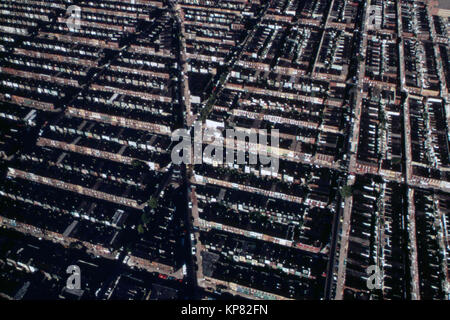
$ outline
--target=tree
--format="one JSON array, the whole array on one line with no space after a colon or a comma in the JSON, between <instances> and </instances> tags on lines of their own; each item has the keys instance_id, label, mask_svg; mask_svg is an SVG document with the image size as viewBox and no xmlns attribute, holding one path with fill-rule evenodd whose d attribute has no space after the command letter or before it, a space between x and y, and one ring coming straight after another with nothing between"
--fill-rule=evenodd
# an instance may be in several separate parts
<instances>
[{"instance_id":1,"label":"tree","mask_svg":"<svg viewBox=\"0 0 450 320\"><path fill-rule=\"evenodd\" d=\"M143 162L143 161L135 159L133 159L131 163L132 166L136 168L146 169L145 168L147 167L146 163Z\"/></svg>"},{"instance_id":2,"label":"tree","mask_svg":"<svg viewBox=\"0 0 450 320\"><path fill-rule=\"evenodd\" d=\"M137 230L139 234L143 234L144 233L144 229L142 225L140 223L137 228Z\"/></svg>"},{"instance_id":3,"label":"tree","mask_svg":"<svg viewBox=\"0 0 450 320\"><path fill-rule=\"evenodd\" d=\"M351 185L347 185L343 187L340 190L341 195L345 198L349 197L352 195L353 187Z\"/></svg>"},{"instance_id":4,"label":"tree","mask_svg":"<svg viewBox=\"0 0 450 320\"><path fill-rule=\"evenodd\" d=\"M140 161L136 159L133 159L131 162L131 164L135 167L139 166L140 165Z\"/></svg>"},{"instance_id":5,"label":"tree","mask_svg":"<svg viewBox=\"0 0 450 320\"><path fill-rule=\"evenodd\" d=\"M145 225L146 225L150 222L150 218L146 212L145 212L141 215L141 219L144 224Z\"/></svg>"},{"instance_id":6,"label":"tree","mask_svg":"<svg viewBox=\"0 0 450 320\"><path fill-rule=\"evenodd\" d=\"M156 198L152 196L151 196L149 200L148 201L148 205L149 205L151 209L155 209L158 205L158 202Z\"/></svg>"}]
</instances>

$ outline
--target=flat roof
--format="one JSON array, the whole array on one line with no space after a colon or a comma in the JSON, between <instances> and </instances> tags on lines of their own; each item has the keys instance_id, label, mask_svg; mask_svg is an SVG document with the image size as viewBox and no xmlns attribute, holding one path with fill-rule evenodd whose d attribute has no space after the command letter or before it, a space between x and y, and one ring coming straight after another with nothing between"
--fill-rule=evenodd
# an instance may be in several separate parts
<instances>
[{"instance_id":1,"label":"flat roof","mask_svg":"<svg viewBox=\"0 0 450 320\"><path fill-rule=\"evenodd\" d=\"M448 10L450 10L450 0L438 0L439 6L438 4L438 8Z\"/></svg>"}]
</instances>

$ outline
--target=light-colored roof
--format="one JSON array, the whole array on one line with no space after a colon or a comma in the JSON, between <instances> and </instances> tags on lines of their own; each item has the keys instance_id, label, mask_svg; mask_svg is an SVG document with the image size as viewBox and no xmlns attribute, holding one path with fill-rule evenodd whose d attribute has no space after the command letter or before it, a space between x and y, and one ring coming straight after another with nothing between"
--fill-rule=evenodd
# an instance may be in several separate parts
<instances>
[{"instance_id":1,"label":"light-colored roof","mask_svg":"<svg viewBox=\"0 0 450 320\"><path fill-rule=\"evenodd\" d=\"M439 0L439 6L438 4L439 9L441 9L450 10L450 0Z\"/></svg>"}]
</instances>

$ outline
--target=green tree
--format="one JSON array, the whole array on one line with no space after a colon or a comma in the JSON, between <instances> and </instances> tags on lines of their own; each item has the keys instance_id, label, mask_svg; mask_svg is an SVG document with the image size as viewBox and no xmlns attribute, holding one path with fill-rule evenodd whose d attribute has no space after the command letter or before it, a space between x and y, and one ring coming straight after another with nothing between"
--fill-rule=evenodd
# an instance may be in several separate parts
<instances>
[{"instance_id":1,"label":"green tree","mask_svg":"<svg viewBox=\"0 0 450 320\"><path fill-rule=\"evenodd\" d=\"M137 228L137 230L139 234L143 234L144 233L144 229L142 225L140 223Z\"/></svg>"},{"instance_id":2,"label":"green tree","mask_svg":"<svg viewBox=\"0 0 450 320\"><path fill-rule=\"evenodd\" d=\"M151 209L155 209L158 205L158 202L156 198L152 196L151 196L149 200L148 201L148 205L149 205Z\"/></svg>"},{"instance_id":3,"label":"green tree","mask_svg":"<svg viewBox=\"0 0 450 320\"><path fill-rule=\"evenodd\" d=\"M136 168L141 168L143 169L147 167L147 166L143 161L135 159L133 159L131 163L132 166Z\"/></svg>"},{"instance_id":4,"label":"green tree","mask_svg":"<svg viewBox=\"0 0 450 320\"><path fill-rule=\"evenodd\" d=\"M350 185L345 185L347 186L343 186L340 190L341 195L346 198L351 196L352 195L353 187Z\"/></svg>"},{"instance_id":5,"label":"green tree","mask_svg":"<svg viewBox=\"0 0 450 320\"><path fill-rule=\"evenodd\" d=\"M150 222L150 218L148 214L145 212L141 215L141 219L144 224L145 225L146 225Z\"/></svg>"}]
</instances>

